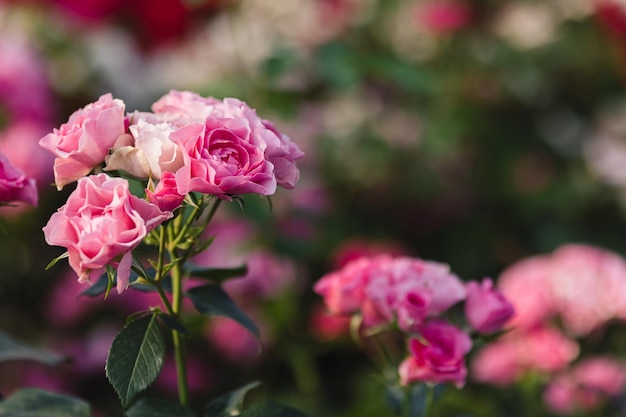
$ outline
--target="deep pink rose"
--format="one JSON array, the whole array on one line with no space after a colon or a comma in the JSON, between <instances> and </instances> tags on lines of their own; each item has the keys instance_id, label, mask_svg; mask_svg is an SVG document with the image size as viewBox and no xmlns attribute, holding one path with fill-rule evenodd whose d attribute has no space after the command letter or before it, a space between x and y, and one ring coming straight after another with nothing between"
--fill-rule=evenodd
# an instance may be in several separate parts
<instances>
[{"instance_id":1,"label":"deep pink rose","mask_svg":"<svg viewBox=\"0 0 626 417\"><path fill-rule=\"evenodd\" d=\"M467 295L465 303L465 314L470 325L477 331L484 334L499 331L512 316L514 312L513 306L503 294L493 286L493 282L489 279L485 279L480 283L473 281L466 284Z\"/></svg>"},{"instance_id":2,"label":"deep pink rose","mask_svg":"<svg viewBox=\"0 0 626 417\"><path fill-rule=\"evenodd\" d=\"M435 319L425 325L421 331L422 338L414 338L409 341L410 356L402 362L399 368L400 381L404 385L419 381L432 383L453 382L459 387L464 385L467 373L467 369L464 362L465 356L471 349L472 343L469 335L446 321L439 319Z\"/></svg>"},{"instance_id":3,"label":"deep pink rose","mask_svg":"<svg viewBox=\"0 0 626 417\"><path fill-rule=\"evenodd\" d=\"M169 120L173 123L182 126L189 123L203 123L212 118L225 129L236 131L241 140L245 141L259 148L273 167L273 174L278 185L289 189L293 188L299 177L299 171L294 162L301 158L304 154L288 136L281 133L268 121L260 118L255 111L245 103L235 98L227 98L220 100L210 97L206 98L192 92L172 90L152 105L153 112Z\"/></svg>"},{"instance_id":4,"label":"deep pink rose","mask_svg":"<svg viewBox=\"0 0 626 417\"><path fill-rule=\"evenodd\" d=\"M173 173L169 172L164 172L161 177L161 178L154 191L146 190L149 201L159 207L163 211L167 211L172 212L181 205L185 196L178 194L176 181Z\"/></svg>"},{"instance_id":5,"label":"deep pink rose","mask_svg":"<svg viewBox=\"0 0 626 417\"><path fill-rule=\"evenodd\" d=\"M198 192L215 195L228 200L230 196L251 193L266 195L272 195L276 189L276 179L273 172L275 167L264 157L263 149L252 144L248 141L249 129L244 125L227 127L218 119L208 119L204 124L195 123L182 128L171 134L172 140L180 142L185 149L184 158L184 165L176 173L176 180L179 193L183 195L192 192Z\"/></svg>"},{"instance_id":6,"label":"deep pink rose","mask_svg":"<svg viewBox=\"0 0 626 417\"><path fill-rule=\"evenodd\" d=\"M23 171L13 165L5 155L0 152L0 204L16 202L24 202L36 207L38 200L38 195L35 180L26 176Z\"/></svg>"},{"instance_id":7,"label":"deep pink rose","mask_svg":"<svg viewBox=\"0 0 626 417\"><path fill-rule=\"evenodd\" d=\"M461 29L469 24L471 19L471 12L468 6L463 2L459 0L429 0L425 2L420 2L416 10L416 18L419 24L433 34L438 35L444 35L453 33Z\"/></svg>"},{"instance_id":8,"label":"deep pink rose","mask_svg":"<svg viewBox=\"0 0 626 417\"><path fill-rule=\"evenodd\" d=\"M40 145L53 153L56 157L54 164L55 183L59 191L65 185L85 176L95 167L103 162L119 136L125 133L125 105L121 100L112 98L111 94L102 95L97 101L74 112L66 123L40 140Z\"/></svg>"},{"instance_id":9,"label":"deep pink rose","mask_svg":"<svg viewBox=\"0 0 626 417\"><path fill-rule=\"evenodd\" d=\"M65 247L69 254L69 264L79 276L79 282L89 282L98 278L104 271L107 263L117 267L117 291L122 292L128 285L131 263L131 250L138 246L147 233L172 216L172 212L163 212L156 206L131 194L126 180L119 178L112 178L105 174L80 178L77 187L68 198L67 203L54 213L43 230L48 244Z\"/></svg>"}]
</instances>

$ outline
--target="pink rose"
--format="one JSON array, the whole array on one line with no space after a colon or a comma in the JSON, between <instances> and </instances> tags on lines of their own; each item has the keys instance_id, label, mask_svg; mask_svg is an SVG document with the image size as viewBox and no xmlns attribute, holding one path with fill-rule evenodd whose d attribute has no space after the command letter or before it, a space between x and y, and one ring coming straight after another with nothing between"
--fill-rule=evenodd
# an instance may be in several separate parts
<instances>
[{"instance_id":1,"label":"pink rose","mask_svg":"<svg viewBox=\"0 0 626 417\"><path fill-rule=\"evenodd\" d=\"M13 165L5 155L0 152L0 204L16 202L24 202L36 206L38 202L38 195L35 180L26 176L23 171Z\"/></svg>"},{"instance_id":2,"label":"pink rose","mask_svg":"<svg viewBox=\"0 0 626 417\"><path fill-rule=\"evenodd\" d=\"M461 29L469 24L471 19L471 15L469 7L464 3L458 0L427 0L429 1L419 3L416 13L416 17L419 24L435 35L444 35L453 33Z\"/></svg>"},{"instance_id":3,"label":"pink rose","mask_svg":"<svg viewBox=\"0 0 626 417\"><path fill-rule=\"evenodd\" d=\"M173 90L154 103L152 108L155 113L180 126L190 123L203 123L209 119L213 119L226 129L237 131L240 138L261 149L273 168L273 174L278 185L289 189L293 188L299 177L299 171L294 162L301 158L304 154L288 136L280 133L269 121L262 119L246 103L234 98L227 98L220 100L210 97L206 98L190 92Z\"/></svg>"},{"instance_id":4,"label":"pink rose","mask_svg":"<svg viewBox=\"0 0 626 417\"><path fill-rule=\"evenodd\" d=\"M102 95L97 101L74 112L66 123L40 140L40 145L53 153L56 157L54 164L55 182L59 191L65 185L85 176L95 167L103 162L119 136L125 133L125 105L121 100L112 98L111 94Z\"/></svg>"},{"instance_id":5,"label":"pink rose","mask_svg":"<svg viewBox=\"0 0 626 417\"><path fill-rule=\"evenodd\" d=\"M146 193L150 202L151 203L157 206L163 211L171 212L180 207L184 199L184 196L178 193L176 181L173 173L169 172L164 172L161 177L161 178L154 191L146 190Z\"/></svg>"},{"instance_id":6,"label":"pink rose","mask_svg":"<svg viewBox=\"0 0 626 417\"><path fill-rule=\"evenodd\" d=\"M467 296L465 303L465 314L470 325L481 334L490 333L501 330L505 324L514 314L514 310L512 305L498 289L494 288L493 283L490 279L485 279L480 283L473 281L466 284Z\"/></svg>"},{"instance_id":7,"label":"pink rose","mask_svg":"<svg viewBox=\"0 0 626 417\"><path fill-rule=\"evenodd\" d=\"M368 280L367 276L372 261L368 258L361 258L352 261L341 269L325 275L314 285L314 291L323 297L326 305L331 313L343 315L350 315L358 312L364 300L364 288Z\"/></svg>"},{"instance_id":8,"label":"pink rose","mask_svg":"<svg viewBox=\"0 0 626 417\"><path fill-rule=\"evenodd\" d=\"M176 178L179 193L184 195L190 192L198 192L215 195L221 198L228 199L234 195L253 193L264 195L270 195L274 193L276 188L276 179L273 172L274 167L265 157L263 149L250 143L248 139L249 131L245 124L238 126L227 127L218 119L207 119L205 124L191 124L174 132L171 136L173 140L181 143L185 150L183 167L176 172Z\"/></svg>"},{"instance_id":9,"label":"pink rose","mask_svg":"<svg viewBox=\"0 0 626 417\"><path fill-rule=\"evenodd\" d=\"M80 178L76 190L69 196L66 204L54 213L43 230L48 244L65 247L69 254L69 264L79 277L79 282L88 282L99 277L104 271L107 263L117 267L117 291L122 292L128 285L131 263L131 250L139 245L148 232L172 216L172 212L163 212L156 206L132 195L129 190L128 182L120 178L112 178L104 174Z\"/></svg>"},{"instance_id":10,"label":"pink rose","mask_svg":"<svg viewBox=\"0 0 626 417\"><path fill-rule=\"evenodd\" d=\"M595 410L611 397L619 396L623 390L626 380L626 368L623 362L607 357L595 357L586 359L577 364L570 369L551 380L544 392L544 400L549 409L560 414L569 414L577 412L590 412Z\"/></svg>"},{"instance_id":11,"label":"pink rose","mask_svg":"<svg viewBox=\"0 0 626 417\"><path fill-rule=\"evenodd\" d=\"M409 341L410 356L402 362L399 368L400 379L403 386L411 383L421 381L430 383L453 382L459 387L464 385L467 373L464 361L465 355L470 351L472 344L469 335L444 320L435 319L425 325L421 331L422 338L414 338Z\"/></svg>"},{"instance_id":12,"label":"pink rose","mask_svg":"<svg viewBox=\"0 0 626 417\"><path fill-rule=\"evenodd\" d=\"M423 323L427 317L432 317L442 313L458 302L465 298L466 292L463 283L449 269L448 265L407 257L399 257L379 256L374 259L372 269L369 273L371 277L364 290L367 300L363 314L364 325L375 326L385 322L392 323L395 317L401 330L410 331L418 329Z\"/></svg>"}]
</instances>

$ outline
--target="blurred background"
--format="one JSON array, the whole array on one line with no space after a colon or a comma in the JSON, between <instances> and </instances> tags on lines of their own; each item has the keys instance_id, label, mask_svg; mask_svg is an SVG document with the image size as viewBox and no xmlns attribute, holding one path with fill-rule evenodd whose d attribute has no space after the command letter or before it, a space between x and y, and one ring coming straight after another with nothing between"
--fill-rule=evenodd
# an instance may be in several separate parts
<instances>
[{"instance_id":1,"label":"blurred background","mask_svg":"<svg viewBox=\"0 0 626 417\"><path fill-rule=\"evenodd\" d=\"M507 266L527 256L549 252L566 243L581 242L626 255L626 2L619 0L0 0L0 150L39 183L40 207L1 208L0 214L0 329L24 341L74 358L57 368L25 363L0 363L0 393L7 395L18 387L37 386L86 398L100 417L122 414L103 372L108 346L129 313L157 301L132 290L104 301L78 295L84 289L63 262L46 271L47 263L62 252L45 244L41 230L52 213L63 204L72 187L58 193L52 185L52 157L36 142L79 108L107 92L125 101L128 110L148 110L151 103L170 89L190 90L204 95L241 98L290 136L307 155L299 162L301 180L293 191L280 190L272 199L271 211L264 199L247 197L244 217L238 205L228 205L211 228L219 237L200 263L219 266L249 265L248 276L226 288L262 328L262 351L240 326L226 320L205 321L190 314L193 396L198 403L255 379L264 382L250 396L269 397L293 404L315 417L390 416L383 387L367 354L350 340L347 320L329 317L311 287L322 275L363 254L386 252L416 256L449 264L462 279L497 278ZM470 380L465 390L447 389L441 415L552 415L541 402L539 385L522 381L512 386L496 388ZM168 364L150 392L174 396L173 364ZM533 412L519 410L521 401L536 402Z\"/></svg>"}]
</instances>

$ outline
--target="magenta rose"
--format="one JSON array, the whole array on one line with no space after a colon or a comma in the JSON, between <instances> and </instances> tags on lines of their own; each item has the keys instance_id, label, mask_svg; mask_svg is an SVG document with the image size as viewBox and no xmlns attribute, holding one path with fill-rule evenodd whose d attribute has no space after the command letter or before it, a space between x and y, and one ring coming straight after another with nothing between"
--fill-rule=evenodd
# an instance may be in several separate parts
<instances>
[{"instance_id":1,"label":"magenta rose","mask_svg":"<svg viewBox=\"0 0 626 417\"><path fill-rule=\"evenodd\" d=\"M181 205L185 196L178 194L176 181L173 173L167 171L162 174L161 178L154 191L146 190L149 201L159 207L163 211L167 211L172 212Z\"/></svg>"},{"instance_id":2,"label":"magenta rose","mask_svg":"<svg viewBox=\"0 0 626 417\"><path fill-rule=\"evenodd\" d=\"M465 303L465 314L470 325L477 331L483 334L495 332L501 330L509 319L513 316L514 312L513 306L500 291L493 286L493 282L489 279L485 279L480 283L473 281L466 284L467 295Z\"/></svg>"},{"instance_id":3,"label":"magenta rose","mask_svg":"<svg viewBox=\"0 0 626 417\"><path fill-rule=\"evenodd\" d=\"M34 206L38 204L38 195L35 180L26 176L23 171L13 165L5 155L0 152L0 204L16 202L24 202Z\"/></svg>"},{"instance_id":4,"label":"magenta rose","mask_svg":"<svg viewBox=\"0 0 626 417\"><path fill-rule=\"evenodd\" d=\"M40 140L40 145L53 153L56 157L54 164L54 173L56 186L60 190L66 185L88 174L95 167L103 162L119 136L125 133L125 105L121 100L112 98L111 94L102 95L97 101L74 112L66 123Z\"/></svg>"},{"instance_id":5,"label":"magenta rose","mask_svg":"<svg viewBox=\"0 0 626 417\"><path fill-rule=\"evenodd\" d=\"M110 177L104 174L79 178L76 190L69 196L66 204L53 214L43 230L48 244L67 248L70 265L79 277L79 282L88 282L99 277L104 272L106 265L111 264L117 268L117 289L120 293L128 286L131 264L131 250L138 246L147 233L172 216L172 212L163 212L155 205L132 195L129 190L128 182L123 179Z\"/></svg>"},{"instance_id":6,"label":"magenta rose","mask_svg":"<svg viewBox=\"0 0 626 417\"><path fill-rule=\"evenodd\" d=\"M202 124L194 123L180 129L171 134L171 139L180 143L184 149L184 164L176 173L176 181L178 185L178 192L183 195L192 192L197 192L215 195L221 198L228 199L234 195L252 193L264 195L270 195L274 193L276 188L276 179L274 175L274 167L265 157L263 149L250 143L248 139L249 131L243 122L240 126L225 127L222 121L218 119L207 119L206 123Z\"/></svg>"},{"instance_id":7,"label":"magenta rose","mask_svg":"<svg viewBox=\"0 0 626 417\"><path fill-rule=\"evenodd\" d=\"M467 370L464 360L466 354L470 351L472 344L469 335L442 319L435 319L425 325L421 332L421 338L414 338L409 341L410 356L402 362L399 368L400 381L404 386L417 381L432 383L453 382L459 387L464 385L467 374Z\"/></svg>"}]
</instances>

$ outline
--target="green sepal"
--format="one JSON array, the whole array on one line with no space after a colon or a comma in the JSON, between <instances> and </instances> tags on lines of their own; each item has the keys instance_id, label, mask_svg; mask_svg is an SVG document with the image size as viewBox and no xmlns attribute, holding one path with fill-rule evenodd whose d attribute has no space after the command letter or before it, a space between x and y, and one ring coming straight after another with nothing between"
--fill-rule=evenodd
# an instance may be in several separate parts
<instances>
[{"instance_id":1,"label":"green sepal","mask_svg":"<svg viewBox=\"0 0 626 417\"><path fill-rule=\"evenodd\" d=\"M260 381L254 381L210 401L205 408L204 417L229 417L234 415L238 415L242 412L244 398L247 393L260 385Z\"/></svg>"},{"instance_id":2,"label":"green sepal","mask_svg":"<svg viewBox=\"0 0 626 417\"><path fill-rule=\"evenodd\" d=\"M69 252L66 251L66 252L51 260L45 268L45 270L47 270L54 266L57 262L61 260L69 257Z\"/></svg>"}]
</instances>

